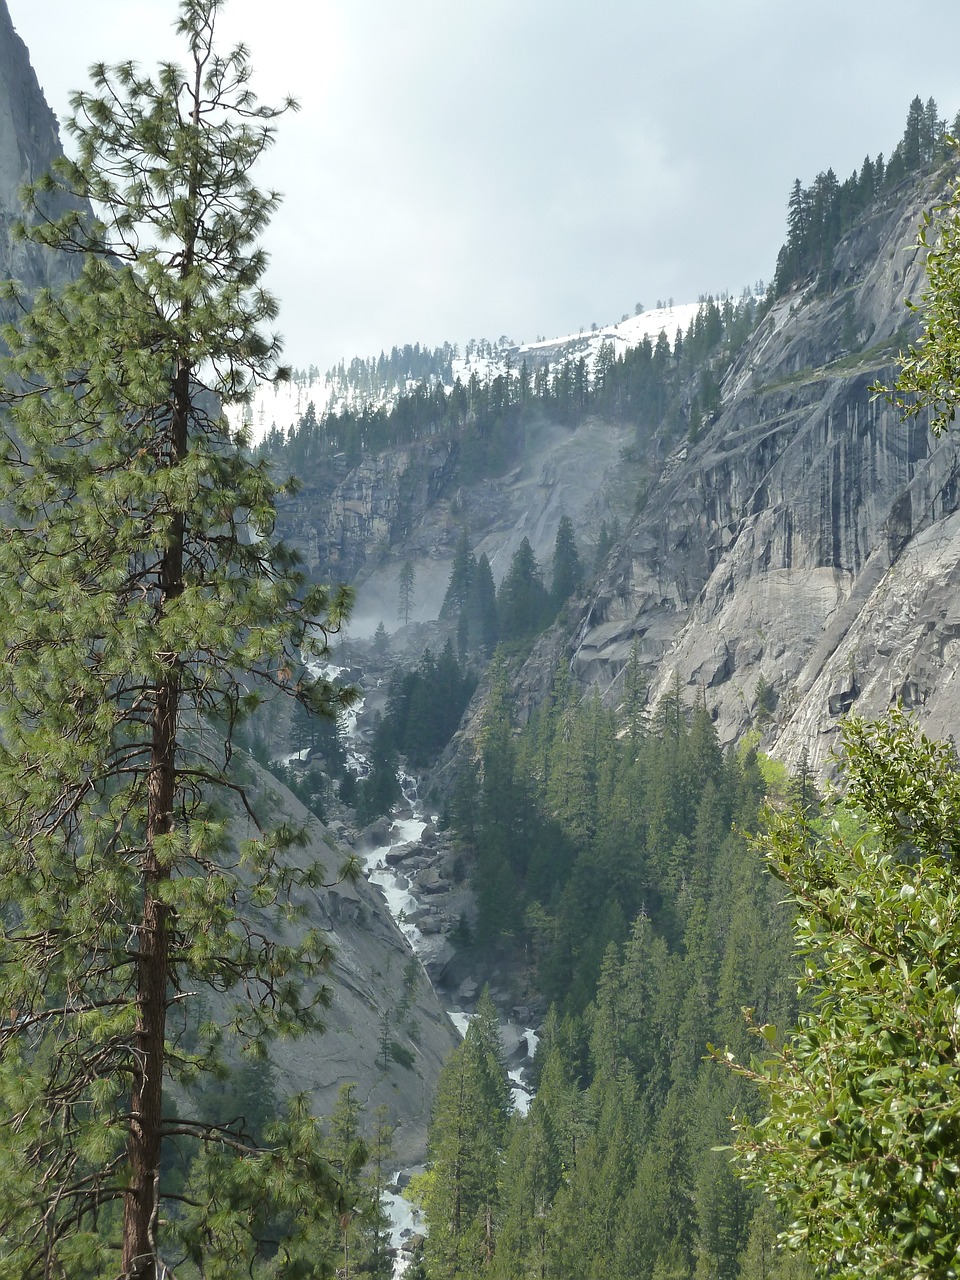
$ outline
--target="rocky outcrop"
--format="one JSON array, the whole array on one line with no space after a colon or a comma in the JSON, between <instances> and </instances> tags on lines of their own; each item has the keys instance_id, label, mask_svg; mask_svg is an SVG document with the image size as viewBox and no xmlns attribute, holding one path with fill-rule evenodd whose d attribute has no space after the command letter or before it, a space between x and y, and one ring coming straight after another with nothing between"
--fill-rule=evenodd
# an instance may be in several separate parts
<instances>
[{"instance_id":1,"label":"rocky outcrop","mask_svg":"<svg viewBox=\"0 0 960 1280\"><path fill-rule=\"evenodd\" d=\"M57 121L45 100L30 62L27 48L15 31L4 0L0 0L0 279L17 279L30 291L42 286L55 287L67 281L76 264L64 255L56 255L17 241L13 233L14 224L23 214L19 193L23 185L37 180L50 171L61 150ZM0 304L0 319L6 321L14 317L5 304ZM52 214L60 212L63 207L54 202L47 211Z\"/></svg>"},{"instance_id":2,"label":"rocky outcrop","mask_svg":"<svg viewBox=\"0 0 960 1280\"><path fill-rule=\"evenodd\" d=\"M309 836L305 848L295 856L305 863L318 860L325 870L327 886L301 890L296 904L303 909L303 927L320 929L332 945L333 956L326 980L331 1002L325 1014L326 1031L296 1040L277 1040L269 1045L281 1093L305 1092L313 1096L317 1114L331 1114L341 1085L352 1081L368 1114L384 1104L395 1131L394 1145L399 1164L413 1164L425 1158L427 1128L437 1077L444 1061L459 1039L421 964L389 914L380 891L361 876L355 881L338 879L338 870L351 850L339 840L350 833L342 829L326 828L308 813L286 787L248 761L259 805L270 821L301 824ZM246 830L237 813L237 838L257 834Z\"/></svg>"},{"instance_id":3,"label":"rocky outcrop","mask_svg":"<svg viewBox=\"0 0 960 1280\"><path fill-rule=\"evenodd\" d=\"M921 425L905 425L872 386L895 377L895 354L908 333L904 297L917 297L923 288L923 261L914 244L921 213L938 192L933 185L919 192L901 188L839 244L834 257L831 292L807 291L782 299L770 310L725 379L723 409L702 441L677 451L603 576L578 627L573 664L584 683L600 685L608 702L617 702L624 668L634 644L648 670L653 701L676 675L705 698L724 741L735 741L759 718L755 692L762 677L779 700L766 742L793 763L804 749L825 769L839 716L852 707L875 715L899 696L943 731L959 709L950 662L955 643L957 563L958 451L953 438L933 443Z\"/></svg>"},{"instance_id":4,"label":"rocky outcrop","mask_svg":"<svg viewBox=\"0 0 960 1280\"><path fill-rule=\"evenodd\" d=\"M375 562L394 545L405 543L411 555L429 555L448 541L446 520L430 520L452 479L456 455L455 447L449 440L383 451L352 463L342 454L327 462L310 477L295 497L285 501L280 514L280 529L289 545L296 549L312 572L341 581L355 582L369 562Z\"/></svg>"}]
</instances>

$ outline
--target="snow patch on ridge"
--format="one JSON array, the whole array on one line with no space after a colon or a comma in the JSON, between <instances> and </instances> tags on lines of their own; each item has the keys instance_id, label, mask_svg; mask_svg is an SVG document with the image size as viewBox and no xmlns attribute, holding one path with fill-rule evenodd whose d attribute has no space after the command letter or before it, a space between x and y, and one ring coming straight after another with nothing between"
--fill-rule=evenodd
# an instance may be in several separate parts
<instances>
[{"instance_id":1,"label":"snow patch on ridge","mask_svg":"<svg viewBox=\"0 0 960 1280\"><path fill-rule=\"evenodd\" d=\"M474 373L483 384L511 371L515 374L525 359L531 369L545 365L553 370L566 359L583 360L592 373L603 343L612 346L614 358L648 338L655 343L661 332L666 334L672 349L678 328L685 334L703 304L685 303L646 311L615 324L531 343L495 346L492 356L462 355L452 360L452 381L443 383L449 392L458 377L465 386ZM343 394L332 370L323 375L307 376L285 383L263 383L256 390L250 405L231 406L227 415L234 431L246 424L255 444L276 428L285 434L297 425L312 403L318 421L326 413L373 406L389 409L395 404L399 391L377 397L354 390ZM419 383L410 378L403 390L412 391Z\"/></svg>"}]
</instances>

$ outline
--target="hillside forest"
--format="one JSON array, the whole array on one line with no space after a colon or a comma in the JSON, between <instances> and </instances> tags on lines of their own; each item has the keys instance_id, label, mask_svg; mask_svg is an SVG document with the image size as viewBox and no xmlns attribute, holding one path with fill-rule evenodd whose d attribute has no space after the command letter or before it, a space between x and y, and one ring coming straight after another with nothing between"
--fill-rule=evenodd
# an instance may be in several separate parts
<instances>
[{"instance_id":1,"label":"hillside forest","mask_svg":"<svg viewBox=\"0 0 960 1280\"><path fill-rule=\"evenodd\" d=\"M806 1052L817 1060L819 1009L837 1010L832 1090L842 1081L844 1056L863 1052L849 1093L862 1114L887 1060L863 1047L861 996L877 1018L877 993L861 990L849 964L818 962L831 930L842 953L851 920L827 905L848 892L860 898L885 862L899 901L912 901L910 887L926 853L942 874L944 829L904 847L891 776L929 772L930 752L938 762L938 803L954 806L956 761L898 720L888 735L851 721L838 789L824 796L804 763L794 777L755 749L759 736L722 751L702 695L689 701L679 683L651 709L635 653L615 709L582 692L561 665L548 695L521 724L515 717L511 679L532 644L592 570L597 552L578 549L569 529L559 535L551 574L521 547L497 591L462 535L441 614L451 629L442 663L395 677L377 740L424 768L441 754L443 734L433 737L413 692L442 666L463 671L442 683L458 713L471 694L470 669L483 679L480 729L446 794L444 815L474 892L475 913L461 921L459 944L480 972L505 955L547 1009L536 1058L536 1095L526 1115L512 1109L495 1008L486 995L437 1086L427 1171L414 1182L429 1228L412 1274L431 1280L456 1276L801 1277L815 1273L940 1275L941 1259L952 1255L953 1212L896 1199L881 1178L872 1203L870 1161L883 1162L884 1138L853 1135L828 1175L798 1173L805 1151L841 1141L828 1099L818 1098L827 1120L793 1118L776 1082L780 1071L807 1086L816 1069L794 1061L784 1029L800 1026ZM791 196L789 230L772 293L811 277L829 291L823 266L837 237L887 183L945 160L944 124L915 100L904 138L885 169L880 156L841 188L827 177ZM600 368L581 400L582 412L655 412L668 422L706 362L686 411L710 410L707 383L737 351L733 336L754 307L709 302L689 333L634 358L662 370L656 406L631 392L599 409L600 398L640 363ZM903 920L873 893L876 928L898 932L897 953L904 964ZM783 1143L768 1137L768 1108L781 1106ZM776 703L758 691L758 730ZM518 581L528 611L518 619L510 600ZM776 1171L768 1182L749 1165L763 1156ZM937 1105L923 1103L928 1144ZM813 957L798 984L799 951ZM949 962L935 980L951 990ZM757 1042L779 1055L763 1065ZM541 378L539 410L551 391ZM796 922L798 901L812 914ZM862 1221L851 1204L864 1197Z\"/></svg>"},{"instance_id":2,"label":"hillside forest","mask_svg":"<svg viewBox=\"0 0 960 1280\"><path fill-rule=\"evenodd\" d=\"M954 743L930 738L896 700L882 721L844 717L828 782L802 756L793 771L761 749L780 694L763 679L755 686L750 732L722 743L704 681L650 686L641 633L609 688L584 687L570 654L593 591L648 499L650 477L685 460L721 417L727 377L769 311L794 293L831 294L833 250L856 221L912 183L956 181L956 156L934 100L912 102L901 142L840 183L831 169L789 192L786 237L769 290L704 298L687 328L626 350L511 363L509 343L473 345L470 358L504 357L503 371L453 378L454 348L408 346L334 371L364 402L272 433L254 449L223 413L247 405L255 382L285 379L259 237L278 201L250 176L290 101L271 107L252 95L248 50L217 46L218 0L180 0L177 27L187 65L97 67L69 126L77 153L27 188L18 241L76 265L62 291L4 286L0 507L0 1280L389 1280L813 1280L951 1280L960 1259L960 772ZM564 513L548 564L521 537L498 574L463 520L438 617L411 624L416 567L388 529L377 553L398 560L398 627L345 641L354 591L290 549L277 529L311 481L403 445L445 440L453 487L499 482L544 423L569 434L588 420L625 433L619 468L630 498L587 535ZM960 187L924 220L929 286L888 396L908 419L930 414L935 435L950 430L957 394ZM395 819L444 849L462 908L435 969L423 965L361 866ZM315 1047L337 1002L336 973L368 1014L390 989L375 1044L354 1035L349 1062ZM455 1035L439 994L466 993L462 1037L431 1077L413 1008L425 987L446 1049ZM407 1089L428 1130L424 1163L399 1177L391 1103ZM525 1106L513 1090L502 1035L505 1004L536 1024ZM327 1118L298 1074L315 1057L338 1091ZM402 1189L423 1223L399 1251L390 1224ZM393 950L378 970L344 942L365 929ZM375 1105L349 1074L373 1059L388 1105ZM866 342L851 323L840 362Z\"/></svg>"}]
</instances>

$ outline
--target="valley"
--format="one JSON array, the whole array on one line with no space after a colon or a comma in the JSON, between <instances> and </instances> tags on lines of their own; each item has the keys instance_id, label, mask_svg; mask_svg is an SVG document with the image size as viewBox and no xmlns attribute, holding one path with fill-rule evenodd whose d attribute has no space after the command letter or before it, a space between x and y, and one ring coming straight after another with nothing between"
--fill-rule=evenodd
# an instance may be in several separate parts
<instances>
[{"instance_id":1,"label":"valley","mask_svg":"<svg viewBox=\"0 0 960 1280\"><path fill-rule=\"evenodd\" d=\"M88 107L88 149L104 166L95 182L68 166L65 188L38 187L39 225L18 231L19 189L57 161L57 126L0 0L0 276L22 281L3 298L6 333L0 702L0 1272L14 1280L214 1280L407 1275L407 1280L809 1280L817 1274L896 1280L945 1280L958 1217L960 907L952 887L960 790L953 740L960 712L960 455L955 432L929 430L953 385L925 381L937 344L916 305L953 249L917 243L925 219L956 214L957 155L933 99L911 103L903 139L840 183L831 168L789 194L785 240L768 285L652 307L557 338L412 344L275 379L274 300L256 285L266 261L252 240L275 202L247 177L274 126L246 97L246 50L212 59L212 0L183 7L195 74L155 86L120 68L110 104ZM918 412L894 403L905 363Z\"/></svg>"}]
</instances>

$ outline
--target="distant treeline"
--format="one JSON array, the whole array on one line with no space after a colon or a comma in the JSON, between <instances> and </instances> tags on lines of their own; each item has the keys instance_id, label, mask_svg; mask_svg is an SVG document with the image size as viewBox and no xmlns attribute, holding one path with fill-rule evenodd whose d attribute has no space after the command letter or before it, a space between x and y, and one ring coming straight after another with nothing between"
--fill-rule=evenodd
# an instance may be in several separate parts
<instances>
[{"instance_id":1,"label":"distant treeline","mask_svg":"<svg viewBox=\"0 0 960 1280\"><path fill-rule=\"evenodd\" d=\"M904 134L887 162L880 153L875 159L866 156L860 169L841 182L832 168L818 174L813 183L805 189L797 178L788 201L787 239L779 254L772 289L774 297L782 296L799 283L816 278L823 289L831 287L829 268L833 249L866 208L884 193L893 190L905 177L934 168L950 156L947 121L940 118L936 101L932 97L924 104L918 95L910 104ZM949 130L955 137L960 131L959 113Z\"/></svg>"},{"instance_id":2,"label":"distant treeline","mask_svg":"<svg viewBox=\"0 0 960 1280\"><path fill-rule=\"evenodd\" d=\"M288 435L274 428L260 448L288 470L306 479L332 455L342 454L351 460L389 448L433 437L456 437L460 442L460 468L463 479L501 472L521 454L527 428L542 417L573 428L589 413L627 422L659 424L676 407L677 425L695 435L702 417L719 408L719 375L726 360L732 358L754 326L758 309L754 298L746 294L738 300L707 298L685 332L678 328L672 339L662 331L655 343L647 336L639 345L616 355L612 341L602 343L592 371L584 357L564 359L558 366L532 368L525 362L487 379L474 370L465 383L458 377L451 386L427 376L388 406L347 409L318 418L312 404ZM699 368L701 381L694 404L678 417L677 392Z\"/></svg>"},{"instance_id":3,"label":"distant treeline","mask_svg":"<svg viewBox=\"0 0 960 1280\"><path fill-rule=\"evenodd\" d=\"M392 347L389 355L381 351L379 357L363 358L355 357L348 362L342 360L325 376L336 397L364 399L388 398L393 394L405 392L411 382L438 380L450 384L453 380L453 361L459 357L459 347L448 343L431 349L416 343ZM291 379L300 385L318 381L320 376L316 365L306 370L294 369ZM477 343L470 345L475 351Z\"/></svg>"}]
</instances>

